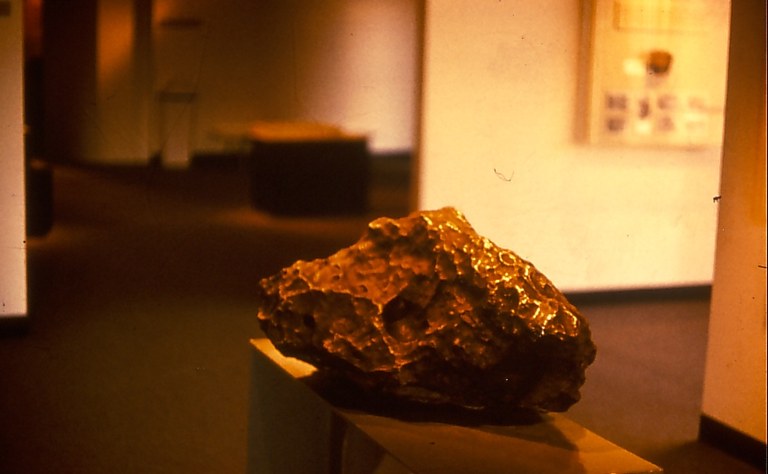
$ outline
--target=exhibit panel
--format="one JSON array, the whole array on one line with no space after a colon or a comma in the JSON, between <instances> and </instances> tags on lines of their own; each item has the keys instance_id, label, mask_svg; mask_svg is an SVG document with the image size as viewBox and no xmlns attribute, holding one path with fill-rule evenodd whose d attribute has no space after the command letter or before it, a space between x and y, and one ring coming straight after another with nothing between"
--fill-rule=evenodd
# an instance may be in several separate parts
<instances>
[{"instance_id":1,"label":"exhibit panel","mask_svg":"<svg viewBox=\"0 0 768 474\"><path fill-rule=\"evenodd\" d=\"M592 0L584 3L590 7L590 68L588 72L589 102L588 137L591 143L698 148L719 146L722 140L723 120L723 75L710 73L722 68L722 58L704 45L722 43L723 20L728 17L727 2L684 1Z\"/></svg>"},{"instance_id":2,"label":"exhibit panel","mask_svg":"<svg viewBox=\"0 0 768 474\"><path fill-rule=\"evenodd\" d=\"M543 414L538 421L518 424L486 424L450 423L439 419L412 421L331 405L303 381L316 370L309 364L281 355L267 339L253 339L252 392L249 429L249 473L391 473L416 473L439 472L444 474L530 472L542 473L660 473L662 469L592 433L560 414Z\"/></svg>"}]
</instances>

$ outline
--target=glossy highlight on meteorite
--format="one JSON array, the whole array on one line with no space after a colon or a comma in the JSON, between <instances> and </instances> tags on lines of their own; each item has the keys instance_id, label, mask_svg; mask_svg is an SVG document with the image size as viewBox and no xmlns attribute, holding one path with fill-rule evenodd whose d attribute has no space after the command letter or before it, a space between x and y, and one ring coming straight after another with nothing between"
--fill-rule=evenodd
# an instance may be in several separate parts
<instances>
[{"instance_id":1,"label":"glossy highlight on meteorite","mask_svg":"<svg viewBox=\"0 0 768 474\"><path fill-rule=\"evenodd\" d=\"M534 266L511 251L499 247L476 232L462 214L450 207L437 210L416 212L401 219L380 218L371 222L360 241L325 258L309 261L299 261L258 283L258 321L266 335L284 355L299 358L365 392L420 403L479 409L531 409L563 412L579 399L586 368L594 361L595 351L587 321L556 287Z\"/></svg>"}]
</instances>

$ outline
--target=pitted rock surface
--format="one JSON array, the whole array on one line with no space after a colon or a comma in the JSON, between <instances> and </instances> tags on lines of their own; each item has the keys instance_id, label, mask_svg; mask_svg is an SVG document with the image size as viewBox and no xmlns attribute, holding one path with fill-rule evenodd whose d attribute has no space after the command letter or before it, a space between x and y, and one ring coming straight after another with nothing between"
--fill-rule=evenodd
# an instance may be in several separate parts
<instances>
[{"instance_id":1,"label":"pitted rock surface","mask_svg":"<svg viewBox=\"0 0 768 474\"><path fill-rule=\"evenodd\" d=\"M450 207L432 211L417 212L401 219L379 218L370 223L360 241L326 258L309 261L299 261L258 283L258 320L265 334L284 355L299 358L367 393L420 403L479 409L532 409L563 412L579 399L587 366L593 362L596 353L587 321L556 287L528 261L480 236L461 213Z\"/></svg>"}]
</instances>

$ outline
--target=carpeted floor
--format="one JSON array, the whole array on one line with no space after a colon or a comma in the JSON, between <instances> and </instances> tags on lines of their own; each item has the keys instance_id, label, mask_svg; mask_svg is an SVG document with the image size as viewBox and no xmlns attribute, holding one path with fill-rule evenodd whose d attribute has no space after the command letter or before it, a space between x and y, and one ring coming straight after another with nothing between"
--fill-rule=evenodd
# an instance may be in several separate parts
<instances>
[{"instance_id":1,"label":"carpeted floor","mask_svg":"<svg viewBox=\"0 0 768 474\"><path fill-rule=\"evenodd\" d=\"M407 165L375 166L370 215L333 218L277 218L249 209L246 178L235 169L176 172L155 169L115 170L57 167L54 174L55 224L49 235L29 240L30 294L33 314L25 332L0 337L0 473L245 473L250 365L249 338L259 335L254 313L253 288L257 280L296 260L324 256L356 240L371 217L403 215L407 209ZM707 326L708 295L703 293L636 298L573 296L591 322L599 352L597 361L589 370L583 399L568 415L589 429L665 468L668 473L752 473L761 472L709 446L696 442Z\"/></svg>"}]
</instances>

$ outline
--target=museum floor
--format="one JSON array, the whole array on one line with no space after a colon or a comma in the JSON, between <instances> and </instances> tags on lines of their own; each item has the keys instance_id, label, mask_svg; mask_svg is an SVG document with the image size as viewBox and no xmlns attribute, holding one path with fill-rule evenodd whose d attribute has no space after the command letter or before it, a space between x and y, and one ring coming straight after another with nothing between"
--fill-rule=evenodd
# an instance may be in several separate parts
<instances>
[{"instance_id":1,"label":"museum floor","mask_svg":"<svg viewBox=\"0 0 768 474\"><path fill-rule=\"evenodd\" d=\"M370 216L332 218L276 218L251 210L247 203L247 181L234 169L170 172L156 169L108 170L56 167L54 176L56 221L49 236L29 239L30 294L33 315L25 333L4 333L0 339L0 473L244 473L246 460L250 354L249 338L259 335L254 314L253 290L256 280L300 258L322 257L356 240ZM751 473L762 472L696 440L707 328L708 294L700 292L574 298L591 323L599 351L596 363L588 370L582 400L567 415L583 426L665 468L668 473ZM375 167L371 216L404 214L406 208L407 179L403 163Z\"/></svg>"}]
</instances>

